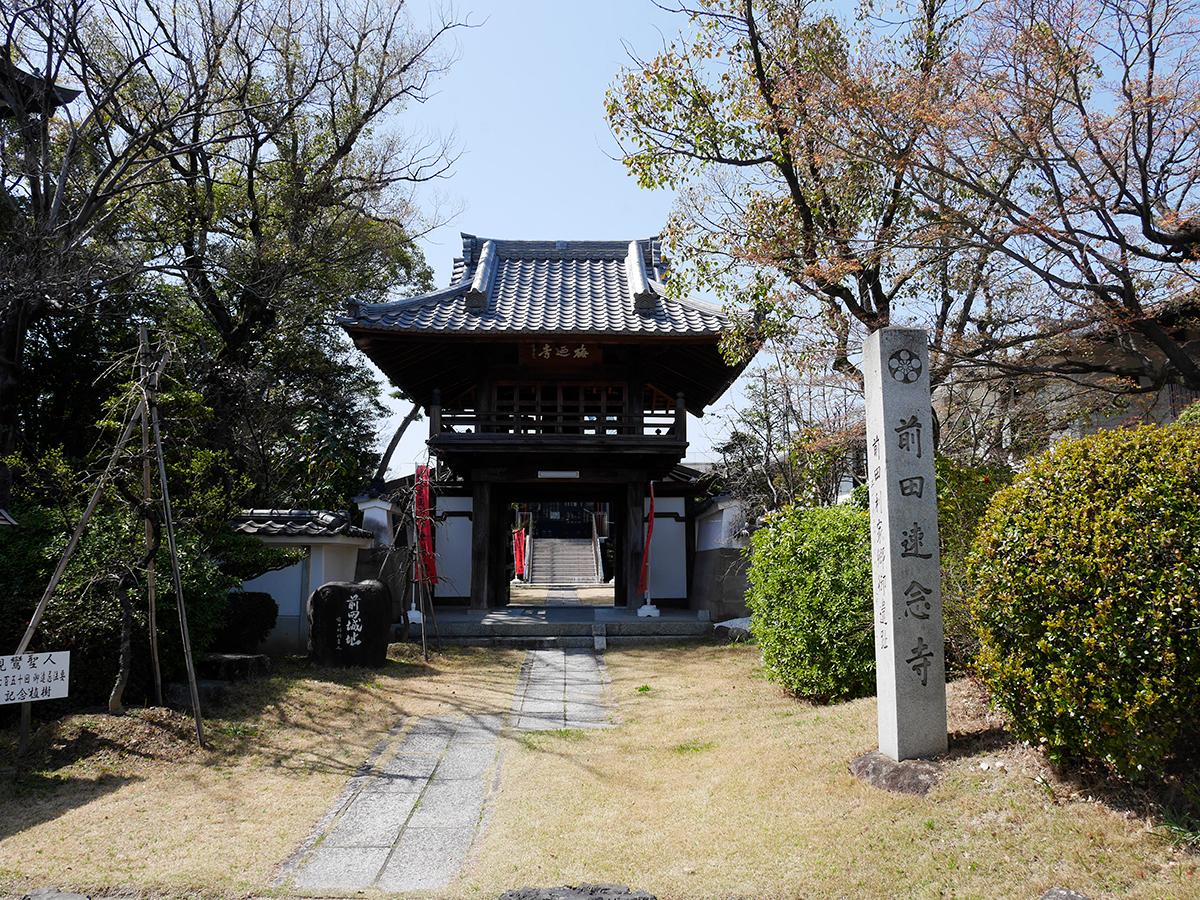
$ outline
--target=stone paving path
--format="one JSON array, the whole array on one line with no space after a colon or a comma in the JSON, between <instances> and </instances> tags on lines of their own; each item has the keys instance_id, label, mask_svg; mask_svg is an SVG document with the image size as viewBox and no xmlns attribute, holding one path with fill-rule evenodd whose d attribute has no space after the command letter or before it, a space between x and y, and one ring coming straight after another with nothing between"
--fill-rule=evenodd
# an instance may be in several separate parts
<instances>
[{"instance_id":1,"label":"stone paving path","mask_svg":"<svg viewBox=\"0 0 1200 900\"><path fill-rule=\"evenodd\" d=\"M601 657L587 649L537 650L527 652L513 704L513 717L516 729L528 731L602 727L609 724L603 697L605 674Z\"/></svg>"},{"instance_id":2,"label":"stone paving path","mask_svg":"<svg viewBox=\"0 0 1200 900\"><path fill-rule=\"evenodd\" d=\"M294 887L305 890L361 890L369 888L399 892L442 887L456 875L478 831L490 782L486 777L495 768L498 734L503 723L500 715L473 718L441 717L420 720L392 756L352 780L348 799L344 795L341 808L311 852L298 864L290 880Z\"/></svg>"},{"instance_id":3,"label":"stone paving path","mask_svg":"<svg viewBox=\"0 0 1200 900\"><path fill-rule=\"evenodd\" d=\"M312 838L282 870L275 884L305 891L340 892L372 889L399 893L444 887L456 876L484 822L486 802L498 773L498 737L504 723L502 715L433 717L419 720L390 755L390 738L381 745L350 783ZM603 699L604 668L601 657L589 650L536 650L527 653L513 701L511 722L519 731L602 727L609 722Z\"/></svg>"}]
</instances>

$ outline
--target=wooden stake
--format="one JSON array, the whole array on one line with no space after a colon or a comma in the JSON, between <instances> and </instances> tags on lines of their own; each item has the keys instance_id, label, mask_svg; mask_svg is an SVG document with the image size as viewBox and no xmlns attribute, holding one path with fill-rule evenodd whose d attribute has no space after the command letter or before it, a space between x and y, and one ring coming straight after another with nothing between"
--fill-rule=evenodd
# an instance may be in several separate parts
<instances>
[{"instance_id":1,"label":"wooden stake","mask_svg":"<svg viewBox=\"0 0 1200 900\"><path fill-rule=\"evenodd\" d=\"M155 700L157 706L163 706L163 697L156 616L156 584L155 559L151 552L153 545L153 526L148 514L145 523L145 542L148 558L146 569L148 616L148 627ZM148 509L152 500L152 485L149 430L149 416L144 409L141 418L143 501ZM150 371L149 360L149 343L145 324L139 326L139 378L145 399L147 395Z\"/></svg>"},{"instance_id":2,"label":"wooden stake","mask_svg":"<svg viewBox=\"0 0 1200 900\"><path fill-rule=\"evenodd\" d=\"M165 458L155 397L157 388L157 374L151 381L149 388L149 405L152 434L155 443L164 514L164 523L172 569L173 584L178 608L181 636L198 745L205 747L198 688L192 654L184 594L182 586L165 463Z\"/></svg>"},{"instance_id":3,"label":"wooden stake","mask_svg":"<svg viewBox=\"0 0 1200 900\"><path fill-rule=\"evenodd\" d=\"M425 662L429 662L429 655L427 643L426 623L428 618L428 614L426 608L425 597L421 581L418 580L414 582L414 591L418 601L418 607L421 613L421 638L423 658Z\"/></svg>"},{"instance_id":4,"label":"wooden stake","mask_svg":"<svg viewBox=\"0 0 1200 900\"><path fill-rule=\"evenodd\" d=\"M30 743L31 725L31 712L32 704L29 702L23 702L20 708L20 716L17 755L22 757L27 751Z\"/></svg>"}]
</instances>

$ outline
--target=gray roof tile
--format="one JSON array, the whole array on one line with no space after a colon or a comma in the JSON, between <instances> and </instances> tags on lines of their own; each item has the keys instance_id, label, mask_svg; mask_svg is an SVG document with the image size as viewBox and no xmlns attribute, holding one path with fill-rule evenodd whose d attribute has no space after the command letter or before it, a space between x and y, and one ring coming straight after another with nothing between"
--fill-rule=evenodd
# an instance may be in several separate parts
<instances>
[{"instance_id":1,"label":"gray roof tile","mask_svg":"<svg viewBox=\"0 0 1200 900\"><path fill-rule=\"evenodd\" d=\"M240 533L255 536L281 536L302 538L342 536L356 538L373 538L372 533L353 525L345 514L322 510L294 509L250 509L243 511L233 519L234 530Z\"/></svg>"},{"instance_id":2,"label":"gray roof tile","mask_svg":"<svg viewBox=\"0 0 1200 900\"><path fill-rule=\"evenodd\" d=\"M659 242L653 239L634 242L606 241L521 241L491 240L463 234L463 258L455 261L453 283L447 288L410 299L386 303L358 305L339 321L348 328L410 332L469 333L586 334L716 335L729 326L729 321L719 308L694 301L667 299L658 283L665 273ZM647 308L639 309L629 282L627 259L634 260L635 278L640 279L631 245L639 253L650 292ZM481 256L490 244L495 264L481 273L474 290L486 289L485 303L475 310L468 298Z\"/></svg>"}]
</instances>

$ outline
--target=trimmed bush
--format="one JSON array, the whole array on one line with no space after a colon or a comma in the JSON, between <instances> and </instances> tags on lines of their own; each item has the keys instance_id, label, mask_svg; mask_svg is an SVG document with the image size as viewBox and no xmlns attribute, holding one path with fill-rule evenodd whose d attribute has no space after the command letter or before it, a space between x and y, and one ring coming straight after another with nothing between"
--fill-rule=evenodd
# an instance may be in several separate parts
<instances>
[{"instance_id":1,"label":"trimmed bush","mask_svg":"<svg viewBox=\"0 0 1200 900\"><path fill-rule=\"evenodd\" d=\"M1189 427L1196 427L1200 428L1200 400L1192 403L1183 410L1176 420L1176 424Z\"/></svg>"},{"instance_id":2,"label":"trimmed bush","mask_svg":"<svg viewBox=\"0 0 1200 900\"><path fill-rule=\"evenodd\" d=\"M278 614L278 605L270 593L262 592L233 591L228 594L223 624L214 641L214 649L236 653L253 653L276 625Z\"/></svg>"},{"instance_id":3,"label":"trimmed bush","mask_svg":"<svg viewBox=\"0 0 1200 900\"><path fill-rule=\"evenodd\" d=\"M942 598L947 668L955 675L969 670L977 651L978 643L968 610L969 597L972 589L968 561L978 527L996 490L1011 482L1013 474L1009 469L996 466L969 466L939 454L936 460L936 467Z\"/></svg>"},{"instance_id":4,"label":"trimmed bush","mask_svg":"<svg viewBox=\"0 0 1200 900\"><path fill-rule=\"evenodd\" d=\"M868 514L848 506L814 508L789 507L774 514L752 535L749 558L747 603L752 614L751 631L761 649L767 675L797 695L823 703L871 694L874 689L874 647Z\"/></svg>"},{"instance_id":5,"label":"trimmed bush","mask_svg":"<svg viewBox=\"0 0 1200 900\"><path fill-rule=\"evenodd\" d=\"M1099 764L1120 775L1138 779L1180 765L1200 747L1200 542L1200 429L1148 426L1065 441L1033 460L1013 484L997 494L979 530L971 570L976 586L970 609L980 642L976 668L1022 739L1043 743L1055 761Z\"/></svg>"}]
</instances>

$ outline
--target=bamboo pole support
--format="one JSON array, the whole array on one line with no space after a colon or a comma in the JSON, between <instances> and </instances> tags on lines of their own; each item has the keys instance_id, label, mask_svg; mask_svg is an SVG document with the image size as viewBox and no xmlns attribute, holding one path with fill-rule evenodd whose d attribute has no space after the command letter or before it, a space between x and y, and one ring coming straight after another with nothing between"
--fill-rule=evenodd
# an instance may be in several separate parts
<instances>
[{"instance_id":1,"label":"bamboo pole support","mask_svg":"<svg viewBox=\"0 0 1200 900\"><path fill-rule=\"evenodd\" d=\"M172 569L172 577L177 604L186 670L198 744L204 748L205 744L198 689L190 639L184 594L182 586L164 453L157 407L155 400L157 391L157 375L151 380L149 404L152 437L155 443L164 515L164 523Z\"/></svg>"},{"instance_id":2,"label":"bamboo pole support","mask_svg":"<svg viewBox=\"0 0 1200 900\"><path fill-rule=\"evenodd\" d=\"M147 554L146 576L149 643L156 705L163 706L163 696L157 627L155 559L153 553L153 526L148 513L152 498L152 488L150 434L148 410L144 409L141 418L143 502L147 509L147 517L145 521L145 543ZM150 370L149 360L150 354L147 330L144 324L139 327L139 379L144 399L148 398Z\"/></svg>"}]
</instances>

